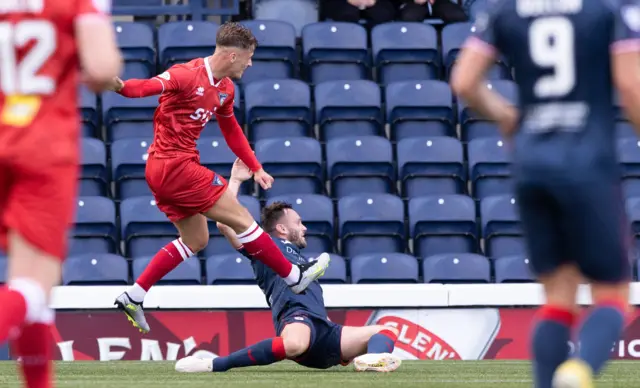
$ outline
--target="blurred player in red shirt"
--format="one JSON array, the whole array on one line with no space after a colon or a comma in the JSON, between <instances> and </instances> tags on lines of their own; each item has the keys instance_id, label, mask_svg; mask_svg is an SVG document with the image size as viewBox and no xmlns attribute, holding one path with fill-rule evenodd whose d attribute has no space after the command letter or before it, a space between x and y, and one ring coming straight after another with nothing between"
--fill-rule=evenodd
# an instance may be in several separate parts
<instances>
[{"instance_id":1,"label":"blurred player in red shirt","mask_svg":"<svg viewBox=\"0 0 640 388\"><path fill-rule=\"evenodd\" d=\"M224 178L200 164L196 143L203 128L212 116L216 115L223 135L230 148L252 170L254 179L264 190L271 187L273 179L261 166L234 116L234 85L231 78L239 79L251 61L257 42L250 30L238 23L224 23L217 32L215 53L208 57L195 59L187 63L175 65L162 74L147 80L114 80L113 90L126 97L137 98L161 94L154 118L154 139L149 149L146 167L146 179L159 208L177 228L180 237L159 250L133 286L117 298L115 304L124 311L132 324L146 334L150 329L143 314L142 303L148 290L174 268L206 247L209 237L207 218L223 223L233 229L246 250L284 279L295 293L300 293L312 282L321 276L328 265L328 258L309 263L294 265L286 259L268 234L263 232L251 215L227 189L227 183Z\"/></svg>"},{"instance_id":2,"label":"blurred player in red shirt","mask_svg":"<svg viewBox=\"0 0 640 388\"><path fill-rule=\"evenodd\" d=\"M47 0L5 1L0 7L0 244L9 256L7 287L0 288L0 343L10 340L15 355L20 357L26 386L38 388L50 387L52 383L51 353L52 341L50 330L55 314L48 306L50 290L60 281L62 262L67 253L67 232L74 219L76 188L79 175L80 123L78 112L77 91L82 66L84 81L96 92L107 86L121 70L121 59L108 13L110 8L110 0Z\"/></svg>"}]
</instances>

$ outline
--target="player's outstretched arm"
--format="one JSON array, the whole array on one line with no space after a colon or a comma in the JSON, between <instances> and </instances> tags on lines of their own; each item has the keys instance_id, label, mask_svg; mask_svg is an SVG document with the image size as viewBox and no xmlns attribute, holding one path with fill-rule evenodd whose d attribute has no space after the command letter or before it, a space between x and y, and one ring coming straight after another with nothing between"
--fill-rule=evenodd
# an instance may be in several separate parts
<instances>
[{"instance_id":1,"label":"player's outstretched arm","mask_svg":"<svg viewBox=\"0 0 640 388\"><path fill-rule=\"evenodd\" d=\"M233 165L227 189L231 194L237 197L241 184L250 179L253 174L243 161L237 158ZM243 244L238 241L237 236L233 229L226 225L219 222L215 224L219 230L236 250L240 249Z\"/></svg>"},{"instance_id":2,"label":"player's outstretched arm","mask_svg":"<svg viewBox=\"0 0 640 388\"><path fill-rule=\"evenodd\" d=\"M161 81L155 77L150 79L131 79L124 81L117 77L114 77L111 81L108 89L129 98L141 98L161 94L165 89Z\"/></svg>"}]
</instances>

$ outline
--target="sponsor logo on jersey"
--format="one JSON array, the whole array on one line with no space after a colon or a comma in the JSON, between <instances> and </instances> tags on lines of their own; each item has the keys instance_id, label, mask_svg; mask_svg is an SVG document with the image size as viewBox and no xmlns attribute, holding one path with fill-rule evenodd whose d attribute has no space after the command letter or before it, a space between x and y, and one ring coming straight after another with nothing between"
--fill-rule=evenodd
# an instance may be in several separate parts
<instances>
[{"instance_id":1,"label":"sponsor logo on jersey","mask_svg":"<svg viewBox=\"0 0 640 388\"><path fill-rule=\"evenodd\" d=\"M200 86L196 90L196 94L199 96L203 96L204 94L204 88Z\"/></svg>"},{"instance_id":2,"label":"sponsor logo on jersey","mask_svg":"<svg viewBox=\"0 0 640 388\"><path fill-rule=\"evenodd\" d=\"M220 105L223 105L228 96L228 94L224 93L219 93L219 97Z\"/></svg>"}]
</instances>

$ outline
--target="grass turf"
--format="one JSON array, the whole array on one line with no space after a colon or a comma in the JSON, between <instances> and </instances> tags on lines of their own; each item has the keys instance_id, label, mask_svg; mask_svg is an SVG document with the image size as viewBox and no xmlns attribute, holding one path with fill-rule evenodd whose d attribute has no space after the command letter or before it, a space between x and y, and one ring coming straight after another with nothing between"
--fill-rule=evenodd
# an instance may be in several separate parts
<instances>
[{"instance_id":1,"label":"grass turf","mask_svg":"<svg viewBox=\"0 0 640 388\"><path fill-rule=\"evenodd\" d=\"M367 388L384 387L434 387L461 388L532 387L529 362L507 361L464 361L460 362L444 361L431 362L405 361L397 371L387 374L357 373L350 367L338 367L322 371L303 368L291 362L285 362L265 367L242 368L223 373L183 374L173 371L174 362L120 362L58 362L56 368L57 388L72 387L102 388L107 387L132 387L137 388L173 386L183 388L210 387L257 387L262 386L283 388L314 387L348 388L357 387ZM612 362L597 383L597 387L625 388L638 386L640 379L640 370L638 362ZM0 387L6 388L21 387L14 364L10 362L0 362Z\"/></svg>"}]
</instances>

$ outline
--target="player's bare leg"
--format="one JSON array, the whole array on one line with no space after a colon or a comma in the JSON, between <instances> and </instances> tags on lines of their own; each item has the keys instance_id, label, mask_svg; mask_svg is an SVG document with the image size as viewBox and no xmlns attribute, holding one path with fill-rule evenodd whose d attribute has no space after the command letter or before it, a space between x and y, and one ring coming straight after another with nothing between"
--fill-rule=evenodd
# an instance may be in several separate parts
<instances>
[{"instance_id":1,"label":"player's bare leg","mask_svg":"<svg viewBox=\"0 0 640 388\"><path fill-rule=\"evenodd\" d=\"M206 217L200 214L196 214L173 223L179 231L180 238L173 241L163 248L154 256L149 264L131 287L117 298L115 304L126 314L129 321L143 333L147 333L151 330L145 318L142 305L147 292L155 284L184 261L192 257L208 245L209 235Z\"/></svg>"},{"instance_id":2,"label":"player's bare leg","mask_svg":"<svg viewBox=\"0 0 640 388\"><path fill-rule=\"evenodd\" d=\"M538 280L543 286L546 300L545 304L536 313L536 321L531 340L531 345L533 360L533 370L535 386L550 388L554 372L568 358L569 352L568 343L577 311L576 298L578 287L582 279L579 269L573 264L566 264L559 267L553 272L539 276Z\"/></svg>"},{"instance_id":3,"label":"player's bare leg","mask_svg":"<svg viewBox=\"0 0 640 388\"><path fill-rule=\"evenodd\" d=\"M341 343L341 353L344 360L353 360L354 364L354 369L357 371L391 372L397 369L401 364L401 360L396 356L392 354L398 334L398 330L392 327L380 325L371 325L373 326L356 327L346 326L342 328Z\"/></svg>"},{"instance_id":4,"label":"player's bare leg","mask_svg":"<svg viewBox=\"0 0 640 388\"><path fill-rule=\"evenodd\" d=\"M558 369L553 379L553 388L590 388L594 386L594 376L600 372L610 357L611 344L618 340L624 327L624 317L629 311L629 282L615 284L591 283L591 290L593 305L593 309L581 327L579 333L579 339L580 347L575 357L563 363Z\"/></svg>"},{"instance_id":5,"label":"player's bare leg","mask_svg":"<svg viewBox=\"0 0 640 388\"><path fill-rule=\"evenodd\" d=\"M268 234L263 231L258 225L246 208L241 205L233 193L227 190L210 210L205 213L207 217L230 227L237 234L237 238L251 256L262 262L284 279L294 293L301 293L314 281L323 275L330 262L329 254L321 254L316 261L304 264L294 265L286 259Z\"/></svg>"}]
</instances>

